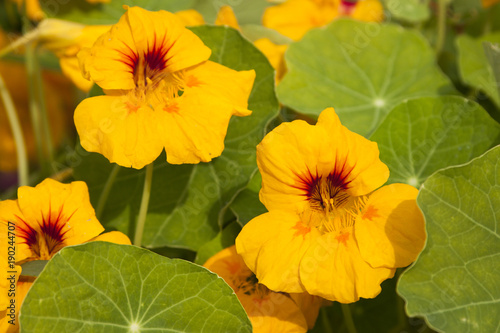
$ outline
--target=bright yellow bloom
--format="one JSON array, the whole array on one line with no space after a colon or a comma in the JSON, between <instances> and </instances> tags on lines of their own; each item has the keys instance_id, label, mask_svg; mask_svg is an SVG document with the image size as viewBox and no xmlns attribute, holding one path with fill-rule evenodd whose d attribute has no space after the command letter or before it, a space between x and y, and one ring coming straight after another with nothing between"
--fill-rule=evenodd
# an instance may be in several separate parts
<instances>
[{"instance_id":1,"label":"bright yellow bloom","mask_svg":"<svg viewBox=\"0 0 500 333\"><path fill-rule=\"evenodd\" d=\"M247 109L247 102L255 76L255 71L235 71L208 60L211 52L194 33L186 29L175 15L166 11L150 12L134 6L105 34L100 37L91 49L84 49L78 54L85 75L101 87L107 95L88 98L78 105L74 118L82 145L86 150L101 153L111 161L122 166L140 168L154 161L165 148L168 162L174 164L207 162L221 154L224 148L224 140L231 115L246 116L252 112Z\"/></svg>"},{"instance_id":2,"label":"bright yellow bloom","mask_svg":"<svg viewBox=\"0 0 500 333\"><path fill-rule=\"evenodd\" d=\"M233 28L240 31L240 27L234 12L230 6L225 5L220 8L217 15L215 22L216 25L225 25Z\"/></svg>"},{"instance_id":3,"label":"bright yellow bloom","mask_svg":"<svg viewBox=\"0 0 500 333\"><path fill-rule=\"evenodd\" d=\"M88 191L86 184L78 181L70 184L63 184L48 178L35 187L23 186L18 189L18 199L0 201L0 242L2 251L0 255L1 272L11 271L12 267L8 266L7 247L9 242L15 243L15 267L20 273L20 265L29 261L38 260L49 260L61 249L66 246L80 244L85 242L98 240L122 244L130 244L128 237L119 232L112 232L100 235L104 229L95 216L95 212L90 203ZM6 322L11 319L6 314L7 305L10 301L6 290L8 286L2 276L0 283L0 310L0 327L9 327L15 332L18 328L17 324L14 328ZM24 297L34 278L16 274L16 319ZM15 237L8 233L10 225L15 227Z\"/></svg>"},{"instance_id":4,"label":"bright yellow bloom","mask_svg":"<svg viewBox=\"0 0 500 333\"><path fill-rule=\"evenodd\" d=\"M286 72L286 64L284 58L284 54L288 47L286 44L282 45L275 44L267 38L262 38L254 41L254 45L265 55L276 72L276 84L279 83Z\"/></svg>"},{"instance_id":5,"label":"bright yellow bloom","mask_svg":"<svg viewBox=\"0 0 500 333\"><path fill-rule=\"evenodd\" d=\"M360 0L355 5L350 5L339 0L288 0L278 5L267 8L263 16L263 25L269 28L276 30L282 34L289 37L294 40L300 40L306 32L313 28L321 27L329 23L334 19L338 17L347 15L359 20L366 21L381 21L383 18L383 7L379 0Z\"/></svg>"},{"instance_id":6,"label":"bright yellow bloom","mask_svg":"<svg viewBox=\"0 0 500 333\"><path fill-rule=\"evenodd\" d=\"M193 9L189 9L187 10L179 11L175 13L175 14L185 26L189 27L193 26L197 26L205 24L205 22L203 16L197 11Z\"/></svg>"},{"instance_id":7,"label":"bright yellow bloom","mask_svg":"<svg viewBox=\"0 0 500 333\"><path fill-rule=\"evenodd\" d=\"M20 10L23 8L23 5L26 6L26 14L29 19L36 21L42 20L45 16L45 14L42 10L39 0L10 0L18 4L17 5ZM103 3L108 3L112 0L87 0L87 2L92 4ZM62 7L63 3L56 3L58 5Z\"/></svg>"},{"instance_id":8,"label":"bright yellow bloom","mask_svg":"<svg viewBox=\"0 0 500 333\"><path fill-rule=\"evenodd\" d=\"M305 293L290 295L282 293L276 293L271 291L263 285L259 283L254 274L248 269L240 255L236 253L235 245L221 251L209 259L204 266L223 278L234 291L247 313L252 324L254 333L263 332L306 332L308 328L312 328L317 318L319 309L323 301L321 298L309 295Z\"/></svg>"},{"instance_id":9,"label":"bright yellow bloom","mask_svg":"<svg viewBox=\"0 0 500 333\"><path fill-rule=\"evenodd\" d=\"M425 239L424 219L416 204L417 189L405 184L393 184L377 189L387 181L389 174L387 166L380 161L377 144L343 127L333 109L329 108L322 112L315 127L300 120L289 123L283 123L266 136L257 148L257 161L262 177L261 201L270 212L256 217L245 226L236 240L237 250L262 284L273 290L293 293L304 292L345 303L353 302L361 298L374 298L380 291L380 283L394 274L395 268L407 266L414 261L423 247Z\"/></svg>"}]
</instances>

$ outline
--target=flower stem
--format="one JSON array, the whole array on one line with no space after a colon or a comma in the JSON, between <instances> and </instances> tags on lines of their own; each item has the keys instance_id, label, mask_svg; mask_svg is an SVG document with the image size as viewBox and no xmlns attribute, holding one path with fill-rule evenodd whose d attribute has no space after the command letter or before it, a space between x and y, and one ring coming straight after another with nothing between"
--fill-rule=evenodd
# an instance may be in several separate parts
<instances>
[{"instance_id":1,"label":"flower stem","mask_svg":"<svg viewBox=\"0 0 500 333\"><path fill-rule=\"evenodd\" d=\"M134 240L133 244L140 247L142 242L143 233L146 219L149 201L151 189L152 182L153 168L154 168L152 163L148 165L147 164L146 169L145 180L142 197L138 218L135 231Z\"/></svg>"},{"instance_id":2,"label":"flower stem","mask_svg":"<svg viewBox=\"0 0 500 333\"><path fill-rule=\"evenodd\" d=\"M106 204L107 200L109 196L110 192L120 168L119 164L115 164L106 182L99 198L99 199L96 210L96 215L98 220L102 217L102 213Z\"/></svg>"},{"instance_id":3,"label":"flower stem","mask_svg":"<svg viewBox=\"0 0 500 333\"><path fill-rule=\"evenodd\" d=\"M438 57L442 51L444 44L446 32L446 17L448 0L438 0L438 20L437 24L438 24L437 38L435 46L435 50Z\"/></svg>"},{"instance_id":4,"label":"flower stem","mask_svg":"<svg viewBox=\"0 0 500 333\"><path fill-rule=\"evenodd\" d=\"M349 333L355 333L357 332L353 321L351 312L348 304L341 304L342 314L343 312L344 319L347 329Z\"/></svg>"},{"instance_id":5,"label":"flower stem","mask_svg":"<svg viewBox=\"0 0 500 333\"><path fill-rule=\"evenodd\" d=\"M334 332L329 319L328 316L327 311L325 307L323 307L320 309L323 326L323 332L326 333L332 333Z\"/></svg>"},{"instance_id":6,"label":"flower stem","mask_svg":"<svg viewBox=\"0 0 500 333\"><path fill-rule=\"evenodd\" d=\"M13 135L16 148L17 156L17 162L19 182L18 181L19 186L25 186L29 184L29 178L28 163L26 151L22 130L17 114L13 101L3 79L0 74L0 93L7 115L9 122Z\"/></svg>"}]
</instances>

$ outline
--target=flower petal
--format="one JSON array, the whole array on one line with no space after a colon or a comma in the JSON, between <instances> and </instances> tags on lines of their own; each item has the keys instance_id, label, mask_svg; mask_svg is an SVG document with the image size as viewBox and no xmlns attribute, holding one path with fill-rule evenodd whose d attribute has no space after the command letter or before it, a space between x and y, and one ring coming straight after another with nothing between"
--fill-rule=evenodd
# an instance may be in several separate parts
<instances>
[{"instance_id":1,"label":"flower petal","mask_svg":"<svg viewBox=\"0 0 500 333\"><path fill-rule=\"evenodd\" d=\"M2 244L2 250L6 250L0 254L0 258L6 254L7 254L8 231L9 221L14 223L16 226L23 225L25 220L27 221L20 209L18 204L18 200L5 200L0 202L0 227L4 230L0 230L0 244ZM16 251L15 256L16 262L20 262L32 256L32 252L28 245L24 243L24 240L19 236L19 232L17 230L15 241ZM34 223L34 227L38 228L37 223Z\"/></svg>"},{"instance_id":2,"label":"flower petal","mask_svg":"<svg viewBox=\"0 0 500 333\"><path fill-rule=\"evenodd\" d=\"M174 104L167 107L163 106L155 106L155 109L163 109L161 125L161 132L169 134L162 136L167 156L167 161L172 164L207 162L221 154L224 148L224 140L231 115L245 116L251 113L247 108L247 101L251 91L255 75L255 71L235 71L213 62L208 61L185 72L187 86L181 97L175 99Z\"/></svg>"},{"instance_id":3,"label":"flower petal","mask_svg":"<svg viewBox=\"0 0 500 333\"><path fill-rule=\"evenodd\" d=\"M392 184L381 188L370 195L361 214L357 218L355 224L355 233L361 255L365 261L373 267L405 267L413 262L423 248L426 236L423 216L416 203L418 190L411 186L404 184Z\"/></svg>"},{"instance_id":4,"label":"flower petal","mask_svg":"<svg viewBox=\"0 0 500 333\"><path fill-rule=\"evenodd\" d=\"M95 216L95 212L90 203L89 195L87 186L84 182L78 181L67 184L63 184L49 178L35 187L23 186L18 189L18 203L21 211L26 219L26 223L41 225L44 219L49 220L53 223L56 221L64 221L64 226L61 232L64 232L64 246L79 244L85 242L101 233L104 229Z\"/></svg>"},{"instance_id":5,"label":"flower petal","mask_svg":"<svg viewBox=\"0 0 500 333\"><path fill-rule=\"evenodd\" d=\"M295 210L300 213L309 207L308 193L304 187L312 184L304 184L311 177L325 177L332 173L343 173L347 187L346 192L353 196L367 194L383 184L387 180L389 173L387 166L380 161L377 144L366 139L342 126L332 107L321 112L316 126L312 126L301 120L281 124L266 136L257 147L257 163L262 175L262 188L260 192L260 199L268 210L279 209Z\"/></svg>"},{"instance_id":6,"label":"flower petal","mask_svg":"<svg viewBox=\"0 0 500 333\"><path fill-rule=\"evenodd\" d=\"M332 301L337 301L343 303L349 303L357 301L360 297L367 298L373 298L379 294L381 290L380 283L394 275L396 269L380 268L372 268L362 258L355 240L350 233L344 233L341 238L332 233L325 233L309 246L300 263L300 279L307 292L313 295L317 295Z\"/></svg>"},{"instance_id":7,"label":"flower petal","mask_svg":"<svg viewBox=\"0 0 500 333\"><path fill-rule=\"evenodd\" d=\"M100 153L113 162L126 167L132 167L139 169L155 160L160 154L163 148L161 138L165 136L158 131L160 115L148 106L135 106L128 96L98 96L83 100L76 108L74 117L77 130L79 134L82 146L88 151Z\"/></svg>"},{"instance_id":8,"label":"flower petal","mask_svg":"<svg viewBox=\"0 0 500 333\"><path fill-rule=\"evenodd\" d=\"M309 228L302 223L298 215L287 211L271 211L255 218L246 224L236 239L236 247L238 252L243 258L246 264L255 274L260 282L272 290L293 293L299 293L305 291L300 281L299 272L299 265L303 256L314 243L319 235L315 228Z\"/></svg>"}]
</instances>

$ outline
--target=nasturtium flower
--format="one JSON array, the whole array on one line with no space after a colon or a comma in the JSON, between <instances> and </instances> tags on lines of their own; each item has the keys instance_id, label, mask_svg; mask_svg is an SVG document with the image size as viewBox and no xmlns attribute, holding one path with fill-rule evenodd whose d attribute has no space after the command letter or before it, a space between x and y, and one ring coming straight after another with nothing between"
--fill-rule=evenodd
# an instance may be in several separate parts
<instances>
[{"instance_id":1,"label":"nasturtium flower","mask_svg":"<svg viewBox=\"0 0 500 333\"><path fill-rule=\"evenodd\" d=\"M18 189L18 199L0 201L0 240L2 252L0 258L1 270L7 272L13 270L6 255L9 243L15 244L15 255L14 270L18 271L16 275L16 319L25 295L34 280L33 277L23 276L20 265L30 261L39 260L49 260L60 250L66 246L79 244L90 241L106 241L121 244L131 244L127 236L117 231L101 234L105 230L95 216L94 210L90 203L88 189L84 182L77 181L70 184L63 184L51 179L46 179L35 187L23 186ZM18 330L18 325L13 326L8 323L9 319L7 305L10 301L7 291L8 286L3 279L0 283L0 328L8 327L13 331ZM8 230L15 226L15 231Z\"/></svg>"},{"instance_id":2,"label":"nasturtium flower","mask_svg":"<svg viewBox=\"0 0 500 333\"><path fill-rule=\"evenodd\" d=\"M416 204L417 189L405 184L393 184L381 187L388 179L389 173L387 166L380 161L377 144L345 128L332 108L328 108L321 113L315 127L301 120L281 124L265 137L257 147L257 162L263 179L259 198L269 211L255 218L245 225L236 240L237 251L244 259L247 265L256 275L260 282L272 290L292 293L305 292L343 303L353 302L361 298L374 298L380 291L380 282L392 277L397 267L405 267L414 261L423 247L425 240L424 218Z\"/></svg>"},{"instance_id":3,"label":"nasturtium flower","mask_svg":"<svg viewBox=\"0 0 500 333\"><path fill-rule=\"evenodd\" d=\"M481 3L483 8L488 8L500 2L500 0L482 0L482 2Z\"/></svg>"},{"instance_id":4,"label":"nasturtium flower","mask_svg":"<svg viewBox=\"0 0 500 333\"><path fill-rule=\"evenodd\" d=\"M236 253L235 245L221 251L209 259L204 266L224 279L227 284L233 289L248 315L253 327L253 332L305 332L314 326L320 307L324 301L319 297L314 296L304 293L291 295L283 293L278 293L271 291L266 287L259 283L252 271L248 269L240 255Z\"/></svg>"},{"instance_id":5,"label":"nasturtium flower","mask_svg":"<svg viewBox=\"0 0 500 333\"><path fill-rule=\"evenodd\" d=\"M343 16L349 16L361 21L381 21L383 18L383 7L379 0L359 0L355 4L351 1L331 0L288 0L278 5L266 8L263 17L263 25L269 28L273 29L294 40L299 40L303 37L305 33L311 29L326 25L336 18Z\"/></svg>"},{"instance_id":6,"label":"nasturtium flower","mask_svg":"<svg viewBox=\"0 0 500 333\"><path fill-rule=\"evenodd\" d=\"M261 38L254 41L254 45L265 55L276 72L276 83L279 83L286 72L286 64L284 58L284 54L288 47L288 44L276 44L272 42L269 38Z\"/></svg>"},{"instance_id":7,"label":"nasturtium flower","mask_svg":"<svg viewBox=\"0 0 500 333\"><path fill-rule=\"evenodd\" d=\"M167 154L167 161L172 164L208 162L222 153L228 124L232 115L246 116L252 113L246 108L255 76L255 71L236 71L208 60L211 52L195 34L188 30L174 14L164 11L152 12L132 6L107 33L98 38L92 48L83 50L78 54L84 75L102 88L107 95L92 97L84 100L76 107L74 118L82 146L89 151L101 153L112 162L128 167L140 168L154 161L164 148Z\"/></svg>"}]
</instances>

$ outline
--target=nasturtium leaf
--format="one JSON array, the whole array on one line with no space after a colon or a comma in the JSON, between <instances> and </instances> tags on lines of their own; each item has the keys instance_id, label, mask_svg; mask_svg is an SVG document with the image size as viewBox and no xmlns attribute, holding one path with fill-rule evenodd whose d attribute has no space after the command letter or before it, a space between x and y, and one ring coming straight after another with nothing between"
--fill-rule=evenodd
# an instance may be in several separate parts
<instances>
[{"instance_id":1,"label":"nasturtium leaf","mask_svg":"<svg viewBox=\"0 0 500 333\"><path fill-rule=\"evenodd\" d=\"M37 277L42 271L45 267L48 262L48 260L32 260L34 261L29 261L21 265L22 269L22 275L25 276Z\"/></svg>"},{"instance_id":2,"label":"nasturtium leaf","mask_svg":"<svg viewBox=\"0 0 500 333\"><path fill-rule=\"evenodd\" d=\"M107 3L92 4L84 0L78 0L64 1L47 0L40 1L43 10L47 17L67 20L87 24L115 24L125 12L124 5L133 6L138 6L144 9L152 11L165 10L172 12L188 9L191 7L195 0L129 0L125 1L119 0L112 0Z\"/></svg>"},{"instance_id":3,"label":"nasturtium leaf","mask_svg":"<svg viewBox=\"0 0 500 333\"><path fill-rule=\"evenodd\" d=\"M230 208L236 216L238 222L243 226L247 223L252 219L259 215L263 214L267 212L267 210L264 205L260 202L259 197L259 192L261 188L262 178L260 172L256 172L248 184L246 188L237 194L230 206Z\"/></svg>"},{"instance_id":4,"label":"nasturtium leaf","mask_svg":"<svg viewBox=\"0 0 500 333\"><path fill-rule=\"evenodd\" d=\"M166 258L139 247L101 242L93 242L83 245L65 248L53 257L31 288L22 306L20 318L22 332L146 332L251 332L251 325L242 306L229 286L214 274L199 266L183 260Z\"/></svg>"},{"instance_id":5,"label":"nasturtium leaf","mask_svg":"<svg viewBox=\"0 0 500 333\"><path fill-rule=\"evenodd\" d=\"M485 35L480 38L475 39L467 35L462 35L457 38L457 44L459 57L458 58L459 71L463 81L467 84L482 91L493 100L496 105L500 108L500 94L492 67L489 63L484 51L482 44L484 42L500 43L500 32L496 32L496 33Z\"/></svg>"},{"instance_id":6,"label":"nasturtium leaf","mask_svg":"<svg viewBox=\"0 0 500 333\"><path fill-rule=\"evenodd\" d=\"M476 10L476 11L481 9L481 0L453 0L451 1L451 5L452 7L454 12L464 14L469 13L472 11Z\"/></svg>"},{"instance_id":7,"label":"nasturtium leaf","mask_svg":"<svg viewBox=\"0 0 500 333\"><path fill-rule=\"evenodd\" d=\"M232 117L229 126L222 155L211 162L194 165L170 165L165 162L166 157L163 153L154 163L153 181L149 206L142 244L147 247L175 246L195 250L216 236L225 222L224 217L235 194L245 186L256 169L256 146L262 139L268 122L278 114L278 104L274 91L274 71L263 54L235 30L227 27L202 26L192 29L212 51L211 59L232 69L241 70L255 69L256 77L248 108L253 111L249 117ZM144 180L144 170L138 170L121 168L118 173L99 221L109 228L115 228L132 236L137 217ZM92 204L96 207L113 167L107 160L98 154L91 154L83 157L81 164L75 168L75 179L87 181Z\"/></svg>"},{"instance_id":8,"label":"nasturtium leaf","mask_svg":"<svg viewBox=\"0 0 500 333\"><path fill-rule=\"evenodd\" d=\"M235 244L236 235L237 236L241 230L241 227L235 220L226 227L213 239L201 246L198 251L196 256L195 263L202 265L211 257L226 248L231 246Z\"/></svg>"},{"instance_id":9,"label":"nasturtium leaf","mask_svg":"<svg viewBox=\"0 0 500 333\"><path fill-rule=\"evenodd\" d=\"M448 332L498 332L500 328L500 281L498 277L500 270L500 145L465 165L441 170L429 177L423 185L417 198L417 202L426 219L427 241L426 246L415 263L402 276L398 285L398 291L407 302L407 311L410 316L422 315L433 328Z\"/></svg>"},{"instance_id":10,"label":"nasturtium leaf","mask_svg":"<svg viewBox=\"0 0 500 333\"><path fill-rule=\"evenodd\" d=\"M262 16L265 9L270 5L269 1L265 0L213 0L209 1L205 0L195 0L192 8L193 8L202 14L207 24L213 24L217 16L220 7L225 6L230 6L232 9L240 25L245 24L254 24L261 23Z\"/></svg>"},{"instance_id":11,"label":"nasturtium leaf","mask_svg":"<svg viewBox=\"0 0 500 333\"><path fill-rule=\"evenodd\" d=\"M324 29L311 30L301 41L291 44L285 55L288 71L279 85L277 91L280 102L300 112L317 116L327 107L334 107L344 125L354 132L367 136L375 129L390 109L404 100L424 96L433 96L453 93L454 89L449 80L436 65L434 52L423 37L415 31L409 31L391 24L367 23L346 19L338 19Z\"/></svg>"},{"instance_id":12,"label":"nasturtium leaf","mask_svg":"<svg viewBox=\"0 0 500 333\"><path fill-rule=\"evenodd\" d=\"M500 43L495 44L488 42L483 42L483 48L487 59L492 70L496 85L498 93L500 97Z\"/></svg>"},{"instance_id":13,"label":"nasturtium leaf","mask_svg":"<svg viewBox=\"0 0 500 333\"><path fill-rule=\"evenodd\" d=\"M494 145L500 143L500 125L478 104L459 96L443 96L439 97L426 97L409 100L398 105L389 113L370 139L378 143L381 159L390 169L389 183L405 183L418 187L434 172L448 166L462 164L467 162L483 153Z\"/></svg>"},{"instance_id":14,"label":"nasturtium leaf","mask_svg":"<svg viewBox=\"0 0 500 333\"><path fill-rule=\"evenodd\" d=\"M429 19L430 15L429 0L408 0L404 1L398 0L384 0L385 4L391 15L398 19L413 23L421 22Z\"/></svg>"}]
</instances>

